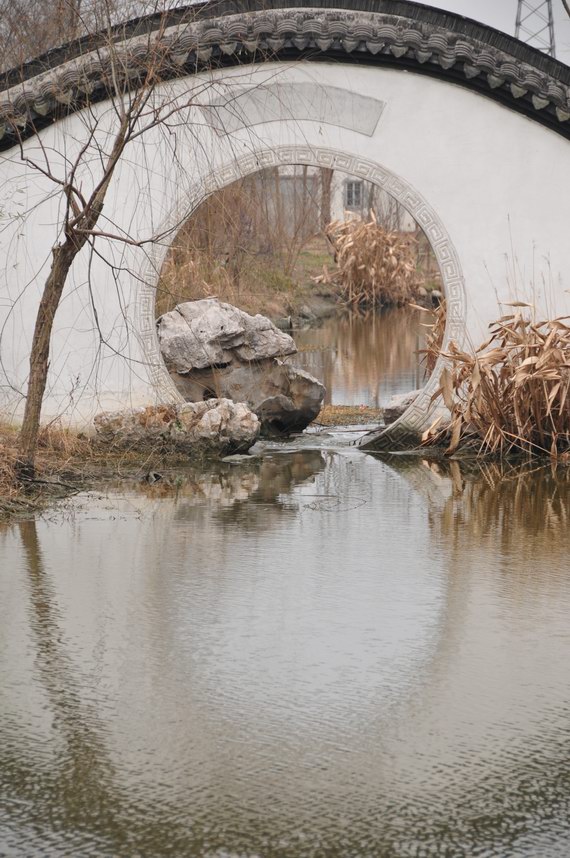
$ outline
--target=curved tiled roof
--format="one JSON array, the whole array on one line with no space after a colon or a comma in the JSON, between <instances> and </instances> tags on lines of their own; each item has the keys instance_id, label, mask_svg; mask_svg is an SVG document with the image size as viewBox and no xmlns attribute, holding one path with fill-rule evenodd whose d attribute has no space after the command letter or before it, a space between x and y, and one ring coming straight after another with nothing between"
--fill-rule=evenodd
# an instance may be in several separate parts
<instances>
[{"instance_id":1,"label":"curved tiled roof","mask_svg":"<svg viewBox=\"0 0 570 858\"><path fill-rule=\"evenodd\" d=\"M49 124L91 102L109 98L121 69L121 86L137 87L150 60L160 62L160 78L167 79L188 75L205 67L222 67L265 60L321 59L386 66L429 75L470 88L530 117L570 138L570 68L505 34L463 17L407 0L212 0L161 15L146 16L115 28L110 33L90 36L52 51L0 77L0 149L6 149Z\"/></svg>"}]
</instances>

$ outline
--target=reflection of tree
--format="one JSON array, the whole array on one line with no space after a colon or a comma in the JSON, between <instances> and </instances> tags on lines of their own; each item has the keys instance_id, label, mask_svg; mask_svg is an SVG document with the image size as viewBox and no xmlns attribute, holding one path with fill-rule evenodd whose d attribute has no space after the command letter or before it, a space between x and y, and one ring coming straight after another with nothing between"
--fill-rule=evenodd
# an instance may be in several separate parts
<instances>
[{"instance_id":1,"label":"reflection of tree","mask_svg":"<svg viewBox=\"0 0 570 858\"><path fill-rule=\"evenodd\" d=\"M403 375L409 377L410 389L423 386L424 375L417 352L424 348L426 328L421 325L429 323L430 315L405 308L394 308L364 317L350 315L324 323L319 329L298 333L294 336L301 353L288 361L306 370L321 380L327 389L326 403L330 404L336 391L349 398L345 404L360 404L363 397L369 400L365 403L377 407L388 398Z\"/></svg>"},{"instance_id":2,"label":"reflection of tree","mask_svg":"<svg viewBox=\"0 0 570 858\"><path fill-rule=\"evenodd\" d=\"M53 757L33 741L16 745L0 741L0 795L8 798L6 805L2 804L2 830L11 832L12 842L26 849L16 854L87 854L128 856L173 854L163 844L177 842L181 851L175 854L201 855L202 834L199 824L192 833L177 812L166 820L163 812L156 810L157 796L127 792L119 787L117 770L104 739L106 728L102 712L88 702L88 682L65 653L56 598L45 570L35 521L24 521L19 526L28 576L30 600L29 625L34 642L35 662L52 717Z\"/></svg>"},{"instance_id":3,"label":"reflection of tree","mask_svg":"<svg viewBox=\"0 0 570 858\"><path fill-rule=\"evenodd\" d=\"M56 600L44 567L35 521L24 521L18 526L27 566L30 600L30 626L35 640L36 664L42 686L47 696L55 728L64 743L50 769L46 771L40 763L30 772L24 758L17 762L4 757L0 764L3 769L8 766L12 769L11 790L32 791L35 801L28 822L47 825L53 811L57 811L57 825L66 831L77 832L92 826L95 818L100 831L116 830L122 798L115 783L115 773L103 739L104 728L94 708L87 703L73 664L64 651L58 619Z\"/></svg>"}]
</instances>

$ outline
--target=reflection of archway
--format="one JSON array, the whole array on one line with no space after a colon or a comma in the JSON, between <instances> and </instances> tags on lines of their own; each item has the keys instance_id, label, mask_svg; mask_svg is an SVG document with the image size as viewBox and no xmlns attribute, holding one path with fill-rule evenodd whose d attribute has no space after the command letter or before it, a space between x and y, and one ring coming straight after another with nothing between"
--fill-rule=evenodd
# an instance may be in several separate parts
<instances>
[{"instance_id":1,"label":"reflection of archway","mask_svg":"<svg viewBox=\"0 0 570 858\"><path fill-rule=\"evenodd\" d=\"M441 468L414 458L396 456L381 460L422 502L429 525L429 541L444 563L444 593L437 631L418 695L412 695L399 714L402 722L415 717L421 699L421 718L415 722L410 752L421 765L424 748L432 742L431 753L441 771L447 771L462 779L462 801L457 807L449 844L454 855L454 834L495 808L484 827L477 826L477 846L490 854L559 854L559 846L567 842L568 830L566 807L570 776L566 761L570 738L567 719L542 717L545 713L568 712L568 693L558 651L559 642L568 640L560 605L567 601L568 589L543 589L551 561L550 553L537 551L544 561L536 566L528 559L543 540L552 548L554 570L559 569L561 581L567 581L565 512L550 524L544 513L547 497L558 498L557 508L563 513L569 484L545 466L542 476L531 468L526 475L538 481L529 492L521 492L514 470L494 486L484 473L462 477L458 461ZM489 603L476 599L489 591L484 554L473 556L471 548L481 549L487 541L488 556L494 557L505 548L504 566L493 573L501 581L506 570L522 584L522 593L504 590L505 617L495 601L487 616L482 609ZM546 629L543 637L536 627L529 633L528 612L516 621L517 612L529 591L537 609L529 613ZM457 715L468 718L469 750L453 734ZM414 774L421 789L422 800L428 801L428 783L419 766ZM502 729L504 724L514 725L508 744L488 730ZM516 521L505 515L509 495L516 510ZM528 561L518 566L512 548L518 541L519 555ZM468 485L481 485L482 494L465 492ZM529 852L516 846L527 840L535 844ZM489 526L481 528L480 513L490 518ZM519 717L516 709L521 695L525 701ZM549 684L549 675L558 672L554 687ZM446 747L456 754L445 757Z\"/></svg>"},{"instance_id":2,"label":"reflection of archway","mask_svg":"<svg viewBox=\"0 0 570 858\"><path fill-rule=\"evenodd\" d=\"M447 323L443 346L444 350L451 339L461 344L465 335L465 317L466 303L463 277L458 255L444 226L436 212L422 196L404 180L384 168L380 164L331 149L295 146L277 146L257 152L235 160L196 183L184 205L173 210L159 228L159 232L175 236L176 226L188 218L208 196L240 179L266 168L290 165L304 165L331 169L360 177L386 191L411 215L422 229L430 242L440 269L447 306ZM157 245L152 256L141 273L140 297L137 303L137 329L155 389L162 400L180 401L181 397L174 385L162 360L155 329L155 315L156 281L170 246ZM431 399L437 388L440 369L439 364L415 401L386 434L387 442L391 444L392 429L396 429L399 439L407 432L414 435L423 424L432 406Z\"/></svg>"}]
</instances>

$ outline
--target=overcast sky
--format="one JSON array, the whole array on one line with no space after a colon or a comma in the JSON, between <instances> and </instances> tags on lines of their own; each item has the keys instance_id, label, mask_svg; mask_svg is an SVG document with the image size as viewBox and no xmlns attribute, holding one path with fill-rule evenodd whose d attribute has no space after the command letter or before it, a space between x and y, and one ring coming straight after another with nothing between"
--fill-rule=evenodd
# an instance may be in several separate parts
<instances>
[{"instance_id":1,"label":"overcast sky","mask_svg":"<svg viewBox=\"0 0 570 858\"><path fill-rule=\"evenodd\" d=\"M518 4L517 0L431 0L427 5L449 10L493 26L510 34L514 35L517 9ZM557 58L570 65L570 20L565 11L561 0L553 0L556 35ZM534 5L538 6L541 0L534 0Z\"/></svg>"}]
</instances>

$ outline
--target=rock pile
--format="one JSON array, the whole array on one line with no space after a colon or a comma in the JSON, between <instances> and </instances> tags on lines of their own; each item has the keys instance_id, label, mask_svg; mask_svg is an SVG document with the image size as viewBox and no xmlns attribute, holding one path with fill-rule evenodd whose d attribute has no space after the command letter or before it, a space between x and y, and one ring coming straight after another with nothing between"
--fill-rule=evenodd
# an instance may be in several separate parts
<instances>
[{"instance_id":1,"label":"rock pile","mask_svg":"<svg viewBox=\"0 0 570 858\"><path fill-rule=\"evenodd\" d=\"M176 386L188 402L206 401L210 398L226 398L238 403L245 403L260 417L262 433L272 435L301 431L319 414L326 389L312 376L285 363L281 359L297 352L294 340L262 315L252 316L230 305L211 298L181 304L158 319L157 330L162 354Z\"/></svg>"},{"instance_id":2,"label":"rock pile","mask_svg":"<svg viewBox=\"0 0 570 858\"><path fill-rule=\"evenodd\" d=\"M212 400L195 403L187 403L177 406L161 406L102 413L96 416L94 421L97 439L103 442L139 450L150 449L184 453L192 456L199 454L214 454L227 455L246 451L256 442L261 425L255 414L244 403L235 403L226 399Z\"/></svg>"}]
</instances>

